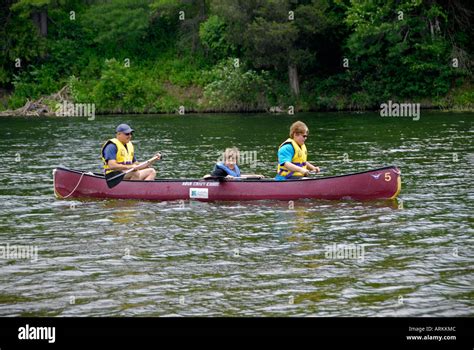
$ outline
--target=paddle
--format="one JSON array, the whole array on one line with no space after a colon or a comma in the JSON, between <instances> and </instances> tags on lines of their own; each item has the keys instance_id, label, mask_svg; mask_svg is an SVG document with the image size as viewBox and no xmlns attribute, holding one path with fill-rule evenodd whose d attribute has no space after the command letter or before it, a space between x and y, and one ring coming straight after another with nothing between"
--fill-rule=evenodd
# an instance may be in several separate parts
<instances>
[{"instance_id":1,"label":"paddle","mask_svg":"<svg viewBox=\"0 0 474 350\"><path fill-rule=\"evenodd\" d=\"M106 179L107 187L112 188L118 185L123 179L125 175L137 169L146 165L147 166L154 161L158 159L158 156L154 156L146 161L134 167L114 176L108 179Z\"/></svg>"},{"instance_id":2,"label":"paddle","mask_svg":"<svg viewBox=\"0 0 474 350\"><path fill-rule=\"evenodd\" d=\"M317 175L325 175L322 173L325 173L327 169L325 168L321 168L320 167L319 172L314 171L310 171L304 176L301 178L307 179L313 177L315 177Z\"/></svg>"},{"instance_id":3,"label":"paddle","mask_svg":"<svg viewBox=\"0 0 474 350\"><path fill-rule=\"evenodd\" d=\"M223 182L225 178L226 177L220 176L215 176L207 175L209 176L205 176L204 175L203 180L216 180L220 182Z\"/></svg>"},{"instance_id":4,"label":"paddle","mask_svg":"<svg viewBox=\"0 0 474 350\"><path fill-rule=\"evenodd\" d=\"M313 170L308 173L311 175L315 175L327 172L327 168L319 168L319 172L317 172Z\"/></svg>"},{"instance_id":5,"label":"paddle","mask_svg":"<svg viewBox=\"0 0 474 350\"><path fill-rule=\"evenodd\" d=\"M262 175L245 175L245 174L241 176L243 177L237 177L227 178L227 176L217 176L207 175L202 178L205 180L217 180L220 182L222 182L226 180L259 180L264 178L264 176Z\"/></svg>"}]
</instances>

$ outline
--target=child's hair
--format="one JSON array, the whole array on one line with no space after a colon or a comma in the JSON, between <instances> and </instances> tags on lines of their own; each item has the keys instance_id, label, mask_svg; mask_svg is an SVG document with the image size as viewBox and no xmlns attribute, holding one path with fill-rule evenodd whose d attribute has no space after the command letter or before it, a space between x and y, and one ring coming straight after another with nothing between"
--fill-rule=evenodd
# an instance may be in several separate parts
<instances>
[{"instance_id":1,"label":"child's hair","mask_svg":"<svg viewBox=\"0 0 474 350\"><path fill-rule=\"evenodd\" d=\"M234 147L230 148L227 148L224 153L224 157L223 161L225 162L230 158L234 159L237 164L240 156L240 153L238 149L239 148Z\"/></svg>"},{"instance_id":2,"label":"child's hair","mask_svg":"<svg viewBox=\"0 0 474 350\"><path fill-rule=\"evenodd\" d=\"M305 123L304 123L300 121L297 121L293 123L290 128L290 138L294 138L295 134L303 134L308 132L308 128Z\"/></svg>"}]
</instances>

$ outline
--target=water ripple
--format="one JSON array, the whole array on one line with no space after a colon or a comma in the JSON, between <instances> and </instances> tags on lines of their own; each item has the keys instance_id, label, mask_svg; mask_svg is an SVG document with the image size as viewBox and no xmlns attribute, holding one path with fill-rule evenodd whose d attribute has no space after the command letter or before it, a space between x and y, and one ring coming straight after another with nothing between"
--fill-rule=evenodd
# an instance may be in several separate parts
<instances>
[{"instance_id":1,"label":"water ripple","mask_svg":"<svg viewBox=\"0 0 474 350\"><path fill-rule=\"evenodd\" d=\"M37 259L0 258L0 316L383 316L472 316L474 295L472 204L472 163L466 150L472 149L472 116L439 114L423 117L416 126L408 120L381 120L371 115L325 117L309 114L298 116L306 120L312 132L308 142L311 156L331 175L394 163L402 169L403 188L399 201L376 201L370 202L301 200L293 203L265 201L247 203L151 202L112 200L104 201L76 200L60 201L53 198L51 168L62 165L99 172L97 149L118 121L113 117L101 117L100 127L90 129L87 121L59 119L16 119L2 120L7 139L0 148L10 158L0 173L0 221L1 247L20 245L38 247ZM222 149L235 144L243 150L258 150L258 161L255 168L243 165L245 171L272 175L276 147L287 132L287 121L265 116L240 117L215 115L186 117L161 116L157 118L133 116L133 126L140 131L137 149L144 158L160 148L167 156L158 166L160 177L199 177L209 171ZM28 142L34 142L42 157L30 157ZM344 257L346 247L359 249ZM337 248L342 255L330 254ZM18 152L22 162L14 161ZM76 135L79 127L85 133Z\"/></svg>"}]
</instances>

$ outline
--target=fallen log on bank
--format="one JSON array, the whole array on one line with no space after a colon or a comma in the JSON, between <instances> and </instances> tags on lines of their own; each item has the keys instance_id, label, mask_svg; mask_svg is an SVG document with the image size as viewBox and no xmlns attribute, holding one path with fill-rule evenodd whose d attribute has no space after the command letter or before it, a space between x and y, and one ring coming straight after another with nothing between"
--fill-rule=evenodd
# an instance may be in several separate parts
<instances>
[{"instance_id":1,"label":"fallen log on bank","mask_svg":"<svg viewBox=\"0 0 474 350\"><path fill-rule=\"evenodd\" d=\"M0 116L56 116L57 108L58 104L61 105L65 102L69 104L72 100L70 92L68 86L66 85L56 93L46 96L41 97L35 100L27 100L24 106L14 110L8 110L0 112Z\"/></svg>"}]
</instances>

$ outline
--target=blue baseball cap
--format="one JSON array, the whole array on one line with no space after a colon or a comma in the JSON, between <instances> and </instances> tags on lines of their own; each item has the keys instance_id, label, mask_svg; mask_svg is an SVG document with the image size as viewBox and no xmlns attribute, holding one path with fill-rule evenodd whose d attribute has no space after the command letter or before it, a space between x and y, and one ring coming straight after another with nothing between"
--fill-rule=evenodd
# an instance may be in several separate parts
<instances>
[{"instance_id":1,"label":"blue baseball cap","mask_svg":"<svg viewBox=\"0 0 474 350\"><path fill-rule=\"evenodd\" d=\"M116 128L116 132L129 133L133 132L134 131L129 125L125 124L121 124Z\"/></svg>"}]
</instances>

